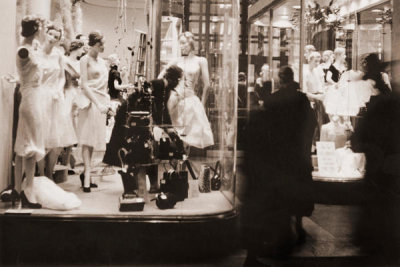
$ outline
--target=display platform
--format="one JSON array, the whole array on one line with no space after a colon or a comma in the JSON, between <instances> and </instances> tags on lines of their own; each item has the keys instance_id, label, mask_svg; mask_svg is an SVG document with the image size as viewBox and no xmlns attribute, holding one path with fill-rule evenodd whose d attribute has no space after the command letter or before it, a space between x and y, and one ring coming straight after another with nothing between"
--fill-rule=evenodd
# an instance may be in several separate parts
<instances>
[{"instance_id":1,"label":"display platform","mask_svg":"<svg viewBox=\"0 0 400 267\"><path fill-rule=\"evenodd\" d=\"M351 176L351 175L344 176L340 175L328 174L321 173L317 171L313 171L312 173L313 179L314 181L325 182L335 182L342 183L351 182L355 182L363 180L363 175L355 175Z\"/></svg>"},{"instance_id":2,"label":"display platform","mask_svg":"<svg viewBox=\"0 0 400 267\"><path fill-rule=\"evenodd\" d=\"M132 259L152 257L163 258L178 258L184 255L188 257L207 257L231 251L238 243L236 234L237 230L237 212L223 191L215 191L208 193L200 193L198 197L191 198L177 203L173 209L161 210L156 207L155 201L147 201L142 212L119 212L119 199L123 192L123 187L121 179L117 173L112 175L94 178L99 187L86 194L82 191L78 174L68 176L67 181L59 184L63 189L74 193L81 199L82 204L78 209L67 211L59 211L46 209L30 210L12 208L10 203L0 202L0 265L16 265L22 263L27 263L41 266L45 263L80 265L85 264L107 264L111 257L122 263L129 263ZM101 172L103 166L97 166L97 172ZM149 194L148 200L153 198L154 194ZM31 246L34 239L35 245Z\"/></svg>"},{"instance_id":3,"label":"display platform","mask_svg":"<svg viewBox=\"0 0 400 267\"><path fill-rule=\"evenodd\" d=\"M59 184L64 190L75 193L82 202L81 208L67 211L61 211L45 209L26 210L32 216L49 216L78 217L103 217L107 218L114 217L118 218L135 217L141 218L146 217L160 217L181 219L186 216L197 216L195 217L218 215L232 211L233 207L221 191L215 191L208 193L200 193L198 197L191 198L177 203L173 209L161 210L156 207L155 201L150 201L156 194L149 194L143 211L135 212L119 212L119 198L123 192L123 186L119 173L109 176L97 177L95 179L99 187L92 189L92 193L85 193L81 190L79 175L70 175L67 181ZM18 208L12 208L10 203L0 203L0 214L7 214L11 209L10 215L19 213L11 210ZM19 214L27 214L22 209Z\"/></svg>"}]
</instances>

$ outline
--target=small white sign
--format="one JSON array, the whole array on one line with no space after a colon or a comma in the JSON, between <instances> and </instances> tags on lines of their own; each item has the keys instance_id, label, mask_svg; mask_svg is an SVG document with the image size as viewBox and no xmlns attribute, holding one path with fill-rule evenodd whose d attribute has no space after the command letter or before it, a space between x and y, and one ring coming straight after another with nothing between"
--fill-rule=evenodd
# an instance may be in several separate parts
<instances>
[{"instance_id":1,"label":"small white sign","mask_svg":"<svg viewBox=\"0 0 400 267\"><path fill-rule=\"evenodd\" d=\"M322 174L336 174L338 170L335 153L335 143L333 142L318 142L316 143L317 149L317 150L318 172Z\"/></svg>"}]
</instances>

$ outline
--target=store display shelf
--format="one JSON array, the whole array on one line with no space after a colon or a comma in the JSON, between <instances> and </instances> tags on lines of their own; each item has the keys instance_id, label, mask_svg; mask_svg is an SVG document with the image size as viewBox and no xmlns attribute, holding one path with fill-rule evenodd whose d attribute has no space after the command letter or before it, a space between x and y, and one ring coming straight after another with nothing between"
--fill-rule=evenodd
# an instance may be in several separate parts
<instances>
[{"instance_id":1,"label":"store display shelf","mask_svg":"<svg viewBox=\"0 0 400 267\"><path fill-rule=\"evenodd\" d=\"M219 191L213 191L209 193L200 193L198 197L189 198L177 203L173 209L160 210L156 206L155 201L151 201L155 196L155 194L148 194L146 198L146 203L143 211L135 212L119 212L119 198L123 192L123 185L118 173L114 175L101 178L98 181L99 189L93 189L90 194L82 192L78 175L70 176L67 182L59 184L64 190L75 193L82 202L81 207L77 209L68 211L60 211L47 209L25 210L11 207L11 203L0 203L0 216L10 216L27 217L40 219L89 220L135 221L135 220L152 222L159 221L166 221L203 220L216 219L234 215L234 208L224 195Z\"/></svg>"}]
</instances>

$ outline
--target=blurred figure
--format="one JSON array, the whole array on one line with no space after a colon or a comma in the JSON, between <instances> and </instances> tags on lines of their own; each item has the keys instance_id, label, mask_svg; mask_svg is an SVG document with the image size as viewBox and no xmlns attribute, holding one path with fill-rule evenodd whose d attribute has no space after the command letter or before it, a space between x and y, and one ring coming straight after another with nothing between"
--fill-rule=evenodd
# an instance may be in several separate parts
<instances>
[{"instance_id":1,"label":"blurred figure","mask_svg":"<svg viewBox=\"0 0 400 267\"><path fill-rule=\"evenodd\" d=\"M246 75L244 72L240 72L238 76L238 108L246 108L247 106L247 90Z\"/></svg>"},{"instance_id":2,"label":"blurred figure","mask_svg":"<svg viewBox=\"0 0 400 267\"><path fill-rule=\"evenodd\" d=\"M284 67L279 71L280 88L276 93L272 94L265 103L265 109L253 113L250 117L246 132L245 157L245 167L246 179L245 183L241 225L243 241L249 254L244 265L250 266L258 264L257 257L264 256L274 257L287 255L296 242L304 241L305 233L301 224L301 216L311 216L314 206L311 184L312 183L311 144L316 121L308 99L304 94L298 91L300 85L294 81L292 68Z\"/></svg>"},{"instance_id":3,"label":"blurred figure","mask_svg":"<svg viewBox=\"0 0 400 267\"><path fill-rule=\"evenodd\" d=\"M384 94L385 95L391 95L391 87L388 75L384 71L384 65L379 59L378 54L372 53L366 56L362 61L362 68L364 72L363 80L371 81L372 86L377 89L376 93L374 95Z\"/></svg>"},{"instance_id":4,"label":"blurred figure","mask_svg":"<svg viewBox=\"0 0 400 267\"><path fill-rule=\"evenodd\" d=\"M352 149L356 152L361 152L365 153L366 159L366 169L364 187L365 198L357 225L357 229L356 242L360 245L363 252L367 255L384 259L387 264L393 264L387 260L397 260L395 264L399 264L400 239L400 169L399 165L400 159L400 99L398 95L391 95L386 92L389 88L378 80L377 85L381 93L374 97L374 100L369 104L363 117L359 122L351 139Z\"/></svg>"},{"instance_id":5,"label":"blurred figure","mask_svg":"<svg viewBox=\"0 0 400 267\"><path fill-rule=\"evenodd\" d=\"M257 81L255 88L255 94L257 101L260 106L263 106L266 100L271 96L273 89L273 81L271 78L269 65L265 64L261 67L260 77Z\"/></svg>"}]
</instances>

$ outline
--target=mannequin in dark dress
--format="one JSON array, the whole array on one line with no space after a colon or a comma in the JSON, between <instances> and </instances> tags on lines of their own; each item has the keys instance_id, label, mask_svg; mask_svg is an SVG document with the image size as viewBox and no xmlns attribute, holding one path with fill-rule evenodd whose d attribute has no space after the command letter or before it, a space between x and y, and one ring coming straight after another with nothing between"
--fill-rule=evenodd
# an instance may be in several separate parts
<instances>
[{"instance_id":1,"label":"mannequin in dark dress","mask_svg":"<svg viewBox=\"0 0 400 267\"><path fill-rule=\"evenodd\" d=\"M345 49L341 47L335 49L334 54L335 61L329 68L326 77L326 81L330 84L336 84L339 82L341 74L346 70L346 64L345 57L346 59Z\"/></svg>"},{"instance_id":2,"label":"mannequin in dark dress","mask_svg":"<svg viewBox=\"0 0 400 267\"><path fill-rule=\"evenodd\" d=\"M118 56L115 54L111 54L108 58L108 59L110 63L110 67L108 79L108 92L110 96L111 100L119 100L121 103L123 99L121 92L125 90L133 87L133 85L131 84L123 84L122 81L120 72L118 69L120 62Z\"/></svg>"}]
</instances>

